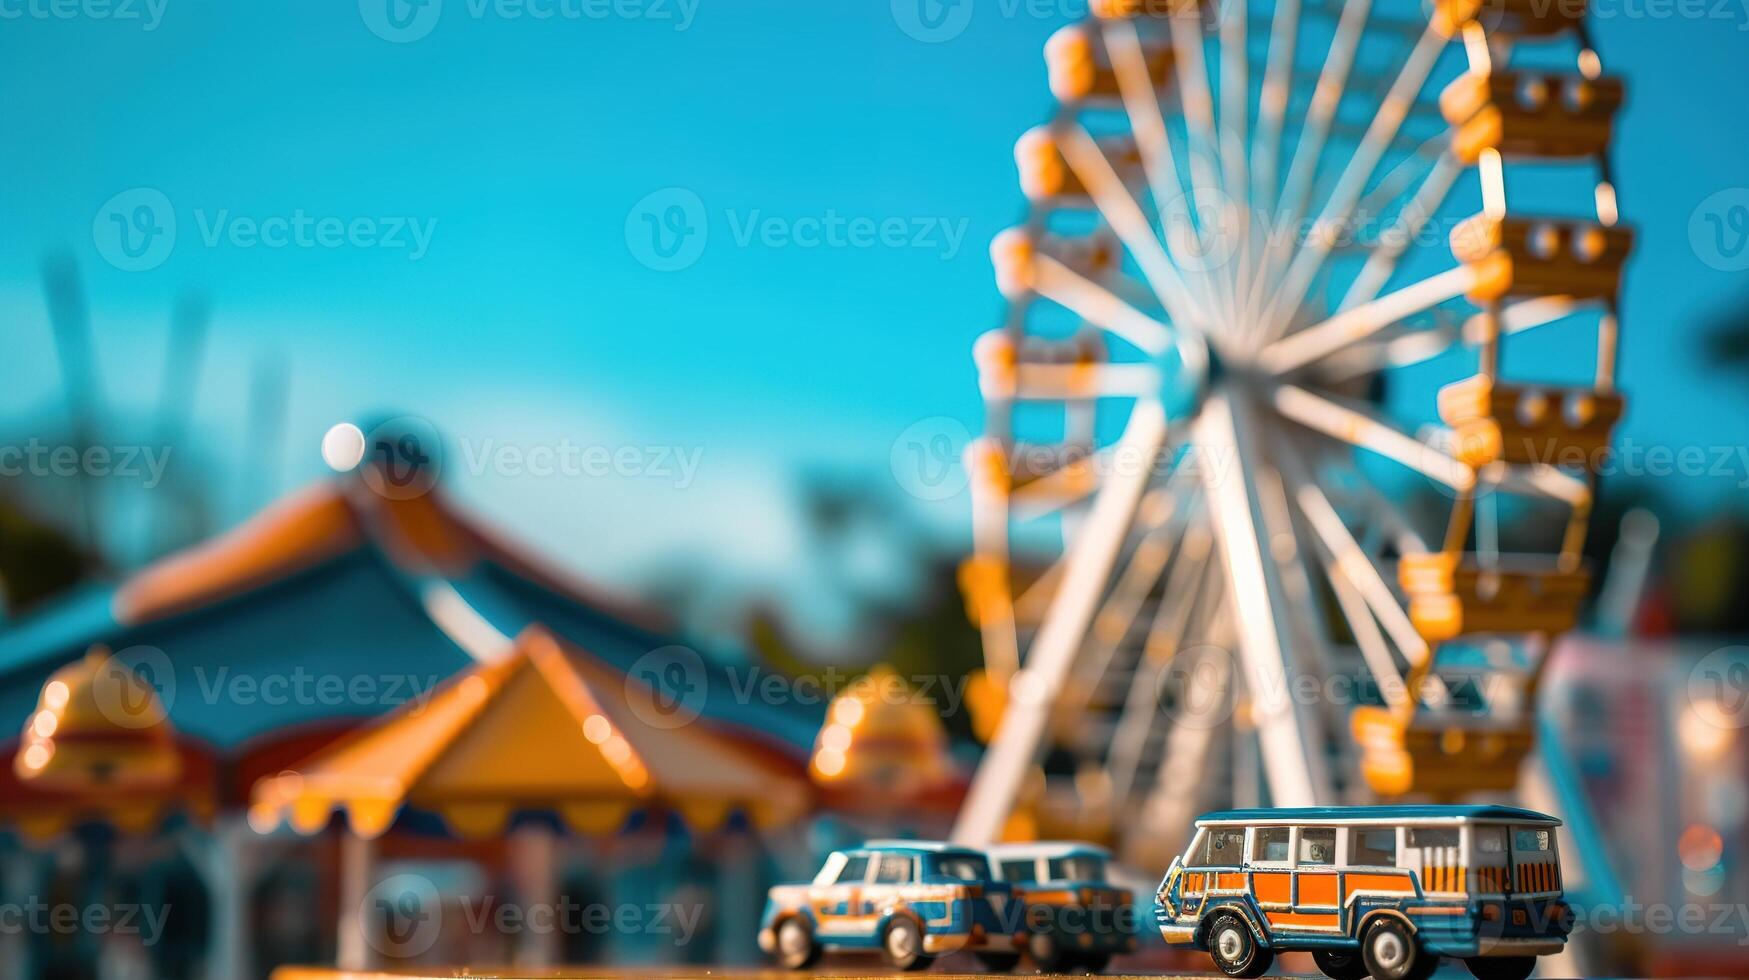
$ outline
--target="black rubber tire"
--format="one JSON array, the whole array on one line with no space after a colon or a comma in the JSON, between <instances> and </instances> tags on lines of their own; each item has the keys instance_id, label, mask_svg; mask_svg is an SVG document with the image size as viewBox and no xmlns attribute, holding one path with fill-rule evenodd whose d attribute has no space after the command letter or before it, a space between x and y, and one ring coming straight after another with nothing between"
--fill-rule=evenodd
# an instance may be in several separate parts
<instances>
[{"instance_id":1,"label":"black rubber tire","mask_svg":"<svg viewBox=\"0 0 1749 980\"><path fill-rule=\"evenodd\" d=\"M815 938L813 930L807 919L795 916L779 924L776 935L776 957L781 965L792 970L808 969L818 963L824 951ZM790 950L786 951L786 932L793 937L799 935L806 938L805 946L792 937Z\"/></svg>"},{"instance_id":2,"label":"black rubber tire","mask_svg":"<svg viewBox=\"0 0 1749 980\"><path fill-rule=\"evenodd\" d=\"M1109 965L1113 954L1109 952L1083 953L1077 959L1079 966L1089 973L1097 974L1103 972Z\"/></svg>"},{"instance_id":3,"label":"black rubber tire","mask_svg":"<svg viewBox=\"0 0 1749 980\"><path fill-rule=\"evenodd\" d=\"M1427 953L1422 949L1407 925L1394 917L1381 917L1369 925L1362 939L1361 957L1367 974L1375 980L1425 980L1438 968L1438 957Z\"/></svg>"},{"instance_id":4,"label":"black rubber tire","mask_svg":"<svg viewBox=\"0 0 1749 980\"><path fill-rule=\"evenodd\" d=\"M1021 959L1021 954L1017 952L987 952L981 951L975 953L976 958L989 972L1004 973L1013 971L1018 965Z\"/></svg>"},{"instance_id":5,"label":"black rubber tire","mask_svg":"<svg viewBox=\"0 0 1749 980\"><path fill-rule=\"evenodd\" d=\"M1039 970L1046 973L1063 973L1073 964L1074 952L1065 945L1053 930L1047 928L1032 933L1028 939L1028 950Z\"/></svg>"},{"instance_id":6,"label":"black rubber tire","mask_svg":"<svg viewBox=\"0 0 1749 980\"><path fill-rule=\"evenodd\" d=\"M901 916L891 920L881 935L881 954L888 966L895 970L907 972L925 970L931 965L933 958L923 951L923 932L915 920Z\"/></svg>"},{"instance_id":7,"label":"black rubber tire","mask_svg":"<svg viewBox=\"0 0 1749 980\"><path fill-rule=\"evenodd\" d=\"M1537 961L1536 956L1493 956L1465 958L1465 964L1471 974L1479 980L1525 980L1535 969Z\"/></svg>"},{"instance_id":8,"label":"black rubber tire","mask_svg":"<svg viewBox=\"0 0 1749 980\"><path fill-rule=\"evenodd\" d=\"M1317 950L1312 953L1314 961L1321 972L1332 980L1360 980L1368 976L1367 969L1358 952L1342 950Z\"/></svg>"},{"instance_id":9,"label":"black rubber tire","mask_svg":"<svg viewBox=\"0 0 1749 980\"><path fill-rule=\"evenodd\" d=\"M1207 933L1207 945L1215 967L1228 976L1248 980L1262 976L1273 963L1273 952L1257 943L1248 925L1238 916L1232 913L1221 913L1214 919Z\"/></svg>"}]
</instances>

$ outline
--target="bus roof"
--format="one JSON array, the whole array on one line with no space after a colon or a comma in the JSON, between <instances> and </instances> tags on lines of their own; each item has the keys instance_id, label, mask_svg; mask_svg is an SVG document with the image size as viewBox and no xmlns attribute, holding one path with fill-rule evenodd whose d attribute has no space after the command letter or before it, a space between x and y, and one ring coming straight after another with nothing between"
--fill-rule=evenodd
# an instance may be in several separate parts
<instances>
[{"instance_id":1,"label":"bus roof","mask_svg":"<svg viewBox=\"0 0 1749 980\"><path fill-rule=\"evenodd\" d=\"M1401 805L1340 806L1291 808L1259 808L1212 811L1198 817L1195 823L1284 824L1354 821L1384 822L1463 821L1467 820L1502 821L1558 826L1562 821L1550 815L1522 808L1500 805L1451 805L1409 804Z\"/></svg>"},{"instance_id":2,"label":"bus roof","mask_svg":"<svg viewBox=\"0 0 1749 980\"><path fill-rule=\"evenodd\" d=\"M987 845L984 850L995 859L1037 857L1055 858L1073 855L1088 855L1109 859L1109 851L1101 846L1081 841L1058 841L1014 842Z\"/></svg>"}]
</instances>

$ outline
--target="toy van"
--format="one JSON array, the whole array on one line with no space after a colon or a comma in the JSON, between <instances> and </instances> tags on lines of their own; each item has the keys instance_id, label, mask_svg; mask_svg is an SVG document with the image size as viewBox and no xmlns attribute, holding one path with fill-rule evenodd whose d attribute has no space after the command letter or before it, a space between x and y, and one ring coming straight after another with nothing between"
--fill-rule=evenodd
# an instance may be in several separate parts
<instances>
[{"instance_id":1,"label":"toy van","mask_svg":"<svg viewBox=\"0 0 1749 980\"><path fill-rule=\"evenodd\" d=\"M946 844L911 841L879 841L831 853L811 883L774 886L770 890L758 937L759 947L791 970L812 967L824 952L846 950L878 951L892 969L905 971L926 969L937 955L962 950L974 952L994 964L1018 962L1022 938L1011 925L1010 886L993 879L987 857L978 851Z\"/></svg>"},{"instance_id":2,"label":"toy van","mask_svg":"<svg viewBox=\"0 0 1749 980\"><path fill-rule=\"evenodd\" d=\"M1184 854L1174 860L1157 893L1156 918L1167 942L1207 951L1220 971L1235 977L1257 977L1267 971L1277 951L1310 950L1321 971L1334 980L1425 980L1443 957L1460 958L1478 980L1522 980L1534 970L1537 957L1562 950L1573 921L1564 899L1555 832L1560 822L1547 814L1505 806L1383 806L1232 810L1203 814Z\"/></svg>"},{"instance_id":3,"label":"toy van","mask_svg":"<svg viewBox=\"0 0 1749 980\"><path fill-rule=\"evenodd\" d=\"M1014 888L1014 901L1022 910L1028 951L1040 969L1051 973L1083 968L1097 973L1105 968L1114 954L1133 951L1136 945L1136 914L1131 891L1111 884L1106 875L1110 855L1102 848L1082 842L1037 842L994 845L986 848L995 877Z\"/></svg>"}]
</instances>

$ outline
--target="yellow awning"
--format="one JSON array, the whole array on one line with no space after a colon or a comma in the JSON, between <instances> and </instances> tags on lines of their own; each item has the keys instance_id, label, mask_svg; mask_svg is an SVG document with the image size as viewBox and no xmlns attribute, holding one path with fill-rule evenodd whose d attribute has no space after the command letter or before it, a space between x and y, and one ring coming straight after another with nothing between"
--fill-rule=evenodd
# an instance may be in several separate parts
<instances>
[{"instance_id":1,"label":"yellow awning","mask_svg":"<svg viewBox=\"0 0 1749 980\"><path fill-rule=\"evenodd\" d=\"M762 826L794 819L807 805L806 782L763 754L697 719L674 728L640 716L628 694L645 695L638 682L603 666L536 626L525 630L506 659L478 666L440 688L426 705L408 704L297 767L256 784L249 820L260 831L285 822L304 834L321 830L336 809L344 810L354 831L365 838L383 834L404 806L439 814L461 836L498 834L516 810L548 810L582 834L603 834L617 829L633 810L654 807L676 810L696 829L713 830L738 809Z\"/></svg>"}]
</instances>

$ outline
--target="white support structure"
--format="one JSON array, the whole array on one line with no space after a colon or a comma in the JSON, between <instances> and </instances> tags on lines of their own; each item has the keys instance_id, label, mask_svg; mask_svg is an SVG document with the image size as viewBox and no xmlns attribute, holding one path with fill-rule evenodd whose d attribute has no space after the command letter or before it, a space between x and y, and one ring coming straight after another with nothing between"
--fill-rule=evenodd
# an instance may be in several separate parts
<instances>
[{"instance_id":1,"label":"white support structure","mask_svg":"<svg viewBox=\"0 0 1749 980\"><path fill-rule=\"evenodd\" d=\"M1266 761L1266 776L1273 805L1282 807L1324 805L1334 800L1321 748L1324 741L1313 709L1295 703L1288 667L1292 634L1282 616L1288 601L1267 548L1276 533L1292 534L1291 529L1269 527L1255 484L1263 460L1246 393L1217 392L1209 397L1196 423L1195 444L1204 448L1213 463L1203 471L1209 510L1227 576L1227 590L1235 619L1251 710Z\"/></svg>"},{"instance_id":2,"label":"white support structure","mask_svg":"<svg viewBox=\"0 0 1749 980\"><path fill-rule=\"evenodd\" d=\"M1010 683L1010 702L967 794L951 836L956 843L983 844L996 839L1011 812L1030 768L1035 764L1045 736L1051 709L1064 685L1110 576L1141 498L1154 473L1156 459L1168 432L1163 408L1156 401L1138 404L1118 445L1116 470L1102 487L1068 557L1063 577L1026 664Z\"/></svg>"}]
</instances>

